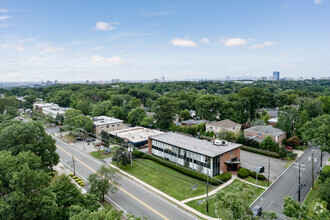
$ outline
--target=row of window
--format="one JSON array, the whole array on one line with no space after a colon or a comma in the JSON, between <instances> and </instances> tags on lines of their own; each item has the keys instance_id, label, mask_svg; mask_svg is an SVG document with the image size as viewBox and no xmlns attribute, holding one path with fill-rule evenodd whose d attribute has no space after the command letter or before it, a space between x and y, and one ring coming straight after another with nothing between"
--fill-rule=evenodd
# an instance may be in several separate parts
<instances>
[{"instance_id":1,"label":"row of window","mask_svg":"<svg viewBox=\"0 0 330 220\"><path fill-rule=\"evenodd\" d=\"M168 149L164 149L157 147L153 145L152 144L152 148L161 152L163 152L163 156L168 159L171 159L167 157L170 155L181 159L191 162L204 167L209 168L210 168L210 164L208 164L208 161L204 162L198 161L200 160L193 159L187 156L188 155L184 155L178 154L173 152ZM208 156L207 158L209 159ZM180 150L182 150L181 148Z\"/></svg>"}]
</instances>

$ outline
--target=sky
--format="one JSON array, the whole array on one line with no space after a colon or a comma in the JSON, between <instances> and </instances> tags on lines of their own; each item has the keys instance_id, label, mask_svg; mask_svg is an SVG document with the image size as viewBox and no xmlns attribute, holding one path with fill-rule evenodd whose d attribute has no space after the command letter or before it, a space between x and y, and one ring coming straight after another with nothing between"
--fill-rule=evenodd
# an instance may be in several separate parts
<instances>
[{"instance_id":1,"label":"sky","mask_svg":"<svg viewBox=\"0 0 330 220\"><path fill-rule=\"evenodd\" d=\"M271 76L273 71L280 71L280 77L301 77L305 78L330 76L330 0L180 0L138 0L113 1L107 0L30 0L0 0L0 81L34 81L49 80L70 81L101 80L105 81L113 79L130 80L147 80L163 77L168 80L201 79L212 79L251 76Z\"/></svg>"}]
</instances>

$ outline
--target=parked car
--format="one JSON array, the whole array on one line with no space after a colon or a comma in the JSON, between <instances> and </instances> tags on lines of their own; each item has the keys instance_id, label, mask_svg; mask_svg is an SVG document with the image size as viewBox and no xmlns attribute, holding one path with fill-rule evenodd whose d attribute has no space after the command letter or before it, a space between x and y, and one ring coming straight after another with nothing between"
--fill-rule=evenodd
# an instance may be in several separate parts
<instances>
[{"instance_id":1,"label":"parked car","mask_svg":"<svg viewBox=\"0 0 330 220\"><path fill-rule=\"evenodd\" d=\"M95 141L95 138L88 138L87 137L86 142L91 142Z\"/></svg>"},{"instance_id":2,"label":"parked car","mask_svg":"<svg viewBox=\"0 0 330 220\"><path fill-rule=\"evenodd\" d=\"M255 172L259 173L263 173L264 171L264 166L260 165L261 166L256 167L254 171Z\"/></svg>"},{"instance_id":3,"label":"parked car","mask_svg":"<svg viewBox=\"0 0 330 220\"><path fill-rule=\"evenodd\" d=\"M254 206L252 210L253 214L253 217L260 216L262 215L262 207L258 206Z\"/></svg>"},{"instance_id":4,"label":"parked car","mask_svg":"<svg viewBox=\"0 0 330 220\"><path fill-rule=\"evenodd\" d=\"M83 138L81 137L77 137L76 140L79 141L83 141Z\"/></svg>"}]
</instances>

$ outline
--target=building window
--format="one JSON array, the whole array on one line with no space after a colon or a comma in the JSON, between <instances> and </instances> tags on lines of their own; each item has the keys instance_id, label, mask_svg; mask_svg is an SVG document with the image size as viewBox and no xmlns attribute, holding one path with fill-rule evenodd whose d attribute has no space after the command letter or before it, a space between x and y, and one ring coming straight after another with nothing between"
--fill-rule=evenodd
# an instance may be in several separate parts
<instances>
[{"instance_id":1,"label":"building window","mask_svg":"<svg viewBox=\"0 0 330 220\"><path fill-rule=\"evenodd\" d=\"M115 125L112 125L113 128Z\"/></svg>"},{"instance_id":2,"label":"building window","mask_svg":"<svg viewBox=\"0 0 330 220\"><path fill-rule=\"evenodd\" d=\"M261 133L257 133L257 136L261 136Z\"/></svg>"},{"instance_id":3,"label":"building window","mask_svg":"<svg viewBox=\"0 0 330 220\"><path fill-rule=\"evenodd\" d=\"M101 129L104 128L102 125Z\"/></svg>"},{"instance_id":4,"label":"building window","mask_svg":"<svg viewBox=\"0 0 330 220\"><path fill-rule=\"evenodd\" d=\"M231 151L231 158L233 155L234 151Z\"/></svg>"},{"instance_id":5,"label":"building window","mask_svg":"<svg viewBox=\"0 0 330 220\"><path fill-rule=\"evenodd\" d=\"M118 127L121 125L117 124L117 128Z\"/></svg>"},{"instance_id":6,"label":"building window","mask_svg":"<svg viewBox=\"0 0 330 220\"><path fill-rule=\"evenodd\" d=\"M235 127L233 127L233 130L235 130Z\"/></svg>"},{"instance_id":7,"label":"building window","mask_svg":"<svg viewBox=\"0 0 330 220\"><path fill-rule=\"evenodd\" d=\"M109 125L108 125L105 127L109 128Z\"/></svg>"}]
</instances>

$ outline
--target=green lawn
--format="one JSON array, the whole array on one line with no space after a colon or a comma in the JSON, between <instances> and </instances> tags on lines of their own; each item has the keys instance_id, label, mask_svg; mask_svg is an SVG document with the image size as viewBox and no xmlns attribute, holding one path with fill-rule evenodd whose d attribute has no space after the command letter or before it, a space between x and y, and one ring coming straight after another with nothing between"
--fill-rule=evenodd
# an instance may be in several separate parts
<instances>
[{"instance_id":1,"label":"green lawn","mask_svg":"<svg viewBox=\"0 0 330 220\"><path fill-rule=\"evenodd\" d=\"M67 134L61 137L61 139L67 143L71 143L75 141L76 139L77 138L73 135L71 134Z\"/></svg>"},{"instance_id":2,"label":"green lawn","mask_svg":"<svg viewBox=\"0 0 330 220\"><path fill-rule=\"evenodd\" d=\"M183 200L189 198L201 195L206 194L206 183L203 182L185 175L178 172L151 160L145 159L133 159L133 175L139 179L154 187L167 194L179 200ZM131 173L130 165L123 166L119 164L119 168L129 173ZM211 191L217 187L209 185L209 191ZM197 188L192 191L191 187L195 185L197 184ZM112 164L116 165L116 162L112 162Z\"/></svg>"},{"instance_id":3,"label":"green lawn","mask_svg":"<svg viewBox=\"0 0 330 220\"><path fill-rule=\"evenodd\" d=\"M261 188L254 189L256 187L236 179L229 185L223 188L221 191L236 193L240 195L242 192L235 188L241 185L244 185L254 190L253 197L248 201L246 201L249 206L265 189ZM203 201L203 199L199 199L188 202L185 204L193 208L202 213L210 216L213 217L217 217L215 213L215 203L214 201L215 199L211 197L209 200L209 213L207 214L206 211L206 202L203 202L200 204L197 203L201 200ZM222 211L218 213L219 217L223 219L228 219L228 216L226 215L224 211Z\"/></svg>"},{"instance_id":4,"label":"green lawn","mask_svg":"<svg viewBox=\"0 0 330 220\"><path fill-rule=\"evenodd\" d=\"M313 201L314 200L319 197L318 192L321 186L320 180L318 179L317 179L314 184L314 189L311 189L311 190L307 196L304 202L305 205L309 206ZM330 166L328 165L327 165L323 168L322 172L330 171Z\"/></svg>"},{"instance_id":5,"label":"green lawn","mask_svg":"<svg viewBox=\"0 0 330 220\"><path fill-rule=\"evenodd\" d=\"M264 186L264 187L268 187L268 182L267 180L258 180L257 183L257 185ZM242 179L251 183L256 184L256 179L250 176L244 179ZM271 184L271 180L270 182L269 184Z\"/></svg>"},{"instance_id":6,"label":"green lawn","mask_svg":"<svg viewBox=\"0 0 330 220\"><path fill-rule=\"evenodd\" d=\"M118 146L116 146L110 149L110 153L108 154L102 154L107 150L105 149L100 151L100 156L98 151L89 152L91 153L89 154L99 159L104 159L109 158L113 156L116 149L118 149Z\"/></svg>"}]
</instances>

